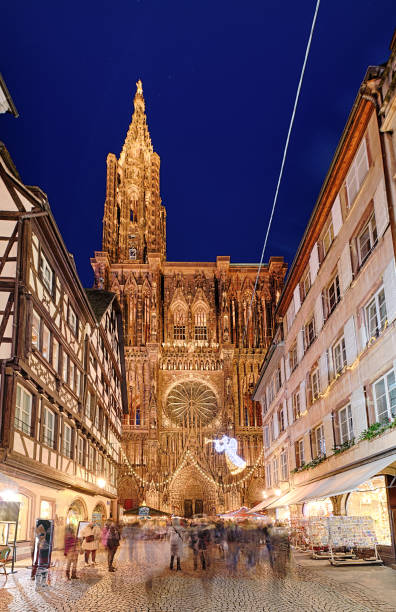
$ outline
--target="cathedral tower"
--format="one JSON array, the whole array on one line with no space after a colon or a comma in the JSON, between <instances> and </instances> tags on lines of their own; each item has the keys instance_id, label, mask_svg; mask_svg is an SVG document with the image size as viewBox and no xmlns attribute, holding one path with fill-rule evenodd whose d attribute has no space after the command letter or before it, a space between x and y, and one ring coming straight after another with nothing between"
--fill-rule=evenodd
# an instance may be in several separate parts
<instances>
[{"instance_id":1,"label":"cathedral tower","mask_svg":"<svg viewBox=\"0 0 396 612\"><path fill-rule=\"evenodd\" d=\"M134 100L134 113L119 159L111 152L107 158L107 183L103 225L103 251L108 252L111 263L135 261L142 263L147 263L149 253L159 254L164 259L166 254L166 209L161 205L160 190L160 158L153 150L146 118L142 84L139 79Z\"/></svg>"},{"instance_id":2,"label":"cathedral tower","mask_svg":"<svg viewBox=\"0 0 396 612\"><path fill-rule=\"evenodd\" d=\"M233 264L228 256L218 256L214 262L171 262L166 260L165 211L161 203L159 185L159 156L154 152L146 120L142 86L139 80L134 101L134 113L119 160L111 153L107 159L107 186L103 227L103 251L97 251L92 259L96 286L117 293L123 314L129 413L124 418L122 444L129 463L123 465L118 492L120 501L127 509L145 500L148 505L178 514L213 513L236 508L243 503L251 505L261 500L261 493L265 486L264 477L261 406L250 399L264 356L271 342L276 301L282 289L286 266L282 257L271 257L269 263L262 265L256 289L257 264ZM223 436L232 439L247 466L237 475L223 454L217 452L215 442Z\"/></svg>"}]
</instances>

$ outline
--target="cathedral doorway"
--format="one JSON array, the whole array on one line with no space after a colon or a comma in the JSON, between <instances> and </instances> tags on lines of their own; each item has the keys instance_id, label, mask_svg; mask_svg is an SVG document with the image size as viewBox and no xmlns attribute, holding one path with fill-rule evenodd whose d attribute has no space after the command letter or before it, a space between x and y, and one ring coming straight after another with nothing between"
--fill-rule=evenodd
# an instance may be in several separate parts
<instances>
[{"instance_id":1,"label":"cathedral doorway","mask_svg":"<svg viewBox=\"0 0 396 612\"><path fill-rule=\"evenodd\" d=\"M190 499L185 499L184 502L184 517L187 518L191 518L193 514L193 501Z\"/></svg>"},{"instance_id":2,"label":"cathedral doorway","mask_svg":"<svg viewBox=\"0 0 396 612\"><path fill-rule=\"evenodd\" d=\"M214 486L206 481L195 467L190 465L184 468L177 476L172 483L169 493L171 511L175 514L179 514L188 518L196 514L213 514L216 512L217 500L216 490Z\"/></svg>"}]
</instances>

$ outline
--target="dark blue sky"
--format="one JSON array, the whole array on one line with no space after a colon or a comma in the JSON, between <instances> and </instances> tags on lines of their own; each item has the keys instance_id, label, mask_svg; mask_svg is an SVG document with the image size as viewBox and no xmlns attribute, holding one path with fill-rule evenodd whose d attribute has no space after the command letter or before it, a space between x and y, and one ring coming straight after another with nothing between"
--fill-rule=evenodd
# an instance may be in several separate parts
<instances>
[{"instance_id":1,"label":"dark blue sky","mask_svg":"<svg viewBox=\"0 0 396 612\"><path fill-rule=\"evenodd\" d=\"M2 6L1 70L21 117L0 116L0 139L5 142L25 183L39 185L46 193L68 249L73 253L84 285L93 284L89 260L95 249L100 251L107 152L119 155L130 120L136 79L142 78L152 144L161 157L161 195L167 210L167 254L169 260L213 261L217 255L229 254L234 262L259 261L292 107L314 9L314 0L271 2L264 0L237 2L230 0L146 0L58 2L22 0ZM282 255L291 263L367 66L386 61L396 15L395 0L322 0L292 137L285 172L266 255Z\"/></svg>"}]
</instances>

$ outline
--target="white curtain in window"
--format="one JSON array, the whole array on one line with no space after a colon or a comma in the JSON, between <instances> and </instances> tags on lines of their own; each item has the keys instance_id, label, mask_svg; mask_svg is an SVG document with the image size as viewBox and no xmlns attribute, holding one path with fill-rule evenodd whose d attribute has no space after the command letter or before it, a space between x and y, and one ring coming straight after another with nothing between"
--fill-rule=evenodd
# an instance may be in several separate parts
<instances>
[{"instance_id":1,"label":"white curtain in window","mask_svg":"<svg viewBox=\"0 0 396 612\"><path fill-rule=\"evenodd\" d=\"M388 207L384 181L382 178L374 195L374 206L375 216L377 231L378 239L382 236L389 222Z\"/></svg>"},{"instance_id":2,"label":"white curtain in window","mask_svg":"<svg viewBox=\"0 0 396 612\"><path fill-rule=\"evenodd\" d=\"M351 405L353 426L354 428L354 436L357 437L368 427L367 419L364 390L363 386L356 388L352 393L350 401Z\"/></svg>"},{"instance_id":3,"label":"white curtain in window","mask_svg":"<svg viewBox=\"0 0 396 612\"><path fill-rule=\"evenodd\" d=\"M354 318L352 315L345 324L344 327L344 332L346 352L347 362L349 366L355 361L357 354L357 345Z\"/></svg>"},{"instance_id":4,"label":"white curtain in window","mask_svg":"<svg viewBox=\"0 0 396 612\"><path fill-rule=\"evenodd\" d=\"M342 292L344 295L352 281L352 270L349 241L344 248L341 254L339 262L339 269L341 284Z\"/></svg>"},{"instance_id":5,"label":"white curtain in window","mask_svg":"<svg viewBox=\"0 0 396 612\"><path fill-rule=\"evenodd\" d=\"M383 281L387 314L388 323L390 323L395 319L396 315L396 277L395 260L393 257L384 271L383 277Z\"/></svg>"},{"instance_id":6,"label":"white curtain in window","mask_svg":"<svg viewBox=\"0 0 396 612\"><path fill-rule=\"evenodd\" d=\"M338 194L333 204L331 211L333 226L334 237L336 237L340 230L342 226L343 220L342 222L342 217L340 199L339 195Z\"/></svg>"}]
</instances>

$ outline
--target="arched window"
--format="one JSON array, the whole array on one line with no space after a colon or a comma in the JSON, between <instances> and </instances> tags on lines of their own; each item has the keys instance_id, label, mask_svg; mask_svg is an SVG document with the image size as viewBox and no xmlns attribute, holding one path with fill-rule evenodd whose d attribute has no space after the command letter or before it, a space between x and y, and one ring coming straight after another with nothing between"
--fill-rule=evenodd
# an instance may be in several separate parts
<instances>
[{"instance_id":1,"label":"arched window","mask_svg":"<svg viewBox=\"0 0 396 612\"><path fill-rule=\"evenodd\" d=\"M173 330L173 336L174 340L186 340L186 313L184 309L180 306L175 309L173 317L173 324L174 322Z\"/></svg>"},{"instance_id":2,"label":"arched window","mask_svg":"<svg viewBox=\"0 0 396 612\"><path fill-rule=\"evenodd\" d=\"M198 341L203 339L203 341L207 340L207 316L205 310L201 308L195 312L194 323L195 323L194 330L194 339Z\"/></svg>"}]
</instances>

